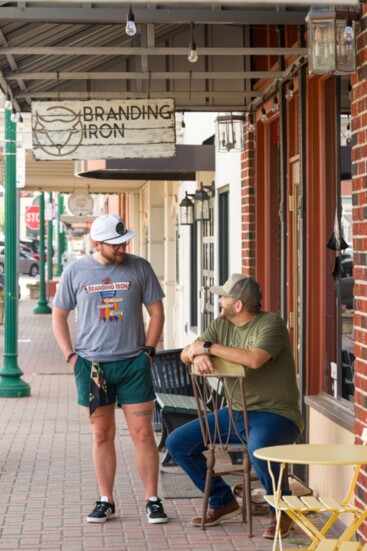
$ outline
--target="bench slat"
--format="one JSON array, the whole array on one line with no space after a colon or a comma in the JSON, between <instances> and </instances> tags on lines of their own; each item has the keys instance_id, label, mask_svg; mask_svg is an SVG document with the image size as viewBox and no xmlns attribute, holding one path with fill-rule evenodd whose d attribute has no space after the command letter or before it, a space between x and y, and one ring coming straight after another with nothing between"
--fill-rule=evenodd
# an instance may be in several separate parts
<instances>
[{"instance_id":1,"label":"bench slat","mask_svg":"<svg viewBox=\"0 0 367 551\"><path fill-rule=\"evenodd\" d=\"M178 413L197 415L196 401L194 397L170 394L156 393L156 399L163 412Z\"/></svg>"},{"instance_id":2,"label":"bench slat","mask_svg":"<svg viewBox=\"0 0 367 551\"><path fill-rule=\"evenodd\" d=\"M315 511L319 511L321 508L324 509L321 505L318 499L314 496L301 496L301 500L306 506L309 510Z\"/></svg>"},{"instance_id":3,"label":"bench slat","mask_svg":"<svg viewBox=\"0 0 367 551\"><path fill-rule=\"evenodd\" d=\"M296 510L300 510L303 511L308 509L306 505L296 496L290 495L292 496L288 496L284 495L283 497L283 501L288 504L289 508Z\"/></svg>"},{"instance_id":4,"label":"bench slat","mask_svg":"<svg viewBox=\"0 0 367 551\"><path fill-rule=\"evenodd\" d=\"M319 496L319 500L328 510L333 511L339 511L341 512L345 510L345 506L344 508L340 503L333 499L334 498L323 496Z\"/></svg>"}]
</instances>

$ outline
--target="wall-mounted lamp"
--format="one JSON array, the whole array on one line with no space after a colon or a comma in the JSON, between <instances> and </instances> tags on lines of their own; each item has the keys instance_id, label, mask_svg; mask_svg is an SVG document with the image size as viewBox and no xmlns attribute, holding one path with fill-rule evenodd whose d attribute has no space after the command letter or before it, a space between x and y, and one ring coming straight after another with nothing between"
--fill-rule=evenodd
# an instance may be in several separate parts
<instances>
[{"instance_id":1,"label":"wall-mounted lamp","mask_svg":"<svg viewBox=\"0 0 367 551\"><path fill-rule=\"evenodd\" d=\"M216 120L217 138L217 148L219 152L238 151L242 151L244 147L243 140L243 130L245 119L244 113L225 113L217 116Z\"/></svg>"},{"instance_id":2,"label":"wall-mounted lamp","mask_svg":"<svg viewBox=\"0 0 367 551\"><path fill-rule=\"evenodd\" d=\"M356 70L355 24L349 13L346 19L345 14L340 13L331 8L319 7L312 7L306 18L308 26L309 73L320 74L330 73L342 75Z\"/></svg>"},{"instance_id":3,"label":"wall-mounted lamp","mask_svg":"<svg viewBox=\"0 0 367 551\"><path fill-rule=\"evenodd\" d=\"M202 222L210 220L210 201L215 193L215 187L214 182L209 186L205 186L200 182L200 188L193 194L189 194L185 191L185 198L179 203L180 215L180 225L191 225L195 222ZM193 201L189 198L193 198Z\"/></svg>"},{"instance_id":4,"label":"wall-mounted lamp","mask_svg":"<svg viewBox=\"0 0 367 551\"><path fill-rule=\"evenodd\" d=\"M195 194L189 194L185 191L185 196L179 205L179 213L180 225L192 225L194 222L194 204L189 197L193 197Z\"/></svg>"},{"instance_id":5,"label":"wall-mounted lamp","mask_svg":"<svg viewBox=\"0 0 367 551\"><path fill-rule=\"evenodd\" d=\"M131 5L130 4L129 10L127 16L127 22L125 27L125 31L127 35L131 37L135 35L137 30L136 28L135 19L134 13L133 13Z\"/></svg>"},{"instance_id":6,"label":"wall-mounted lamp","mask_svg":"<svg viewBox=\"0 0 367 551\"><path fill-rule=\"evenodd\" d=\"M196 43L194 39L194 23L192 23L191 26L191 40L189 46L188 61L192 63L196 63L198 60L198 54L196 48Z\"/></svg>"}]
</instances>

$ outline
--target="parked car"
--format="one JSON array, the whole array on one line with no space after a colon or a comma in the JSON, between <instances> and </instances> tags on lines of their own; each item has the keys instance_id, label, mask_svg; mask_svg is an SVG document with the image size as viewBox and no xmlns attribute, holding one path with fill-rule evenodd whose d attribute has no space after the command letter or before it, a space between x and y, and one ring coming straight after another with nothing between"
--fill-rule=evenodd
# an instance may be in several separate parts
<instances>
[{"instance_id":1,"label":"parked car","mask_svg":"<svg viewBox=\"0 0 367 551\"><path fill-rule=\"evenodd\" d=\"M39 240L35 238L23 238L21 239L20 240L20 244L22 244L28 247L34 253L39 253Z\"/></svg>"},{"instance_id":2,"label":"parked car","mask_svg":"<svg viewBox=\"0 0 367 551\"><path fill-rule=\"evenodd\" d=\"M19 272L24 274L28 274L34 277L39 274L39 263L37 259L32 255L26 252L20 251L19 254L19 260L18 264ZM2 251L0 255L0 274L4 274L5 264L5 256Z\"/></svg>"}]
</instances>

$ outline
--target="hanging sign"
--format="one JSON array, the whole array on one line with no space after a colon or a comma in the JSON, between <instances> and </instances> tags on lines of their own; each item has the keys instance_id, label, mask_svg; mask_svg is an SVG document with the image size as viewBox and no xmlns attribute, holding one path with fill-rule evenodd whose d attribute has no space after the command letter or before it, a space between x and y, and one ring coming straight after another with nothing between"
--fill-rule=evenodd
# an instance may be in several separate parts
<instances>
[{"instance_id":1,"label":"hanging sign","mask_svg":"<svg viewBox=\"0 0 367 551\"><path fill-rule=\"evenodd\" d=\"M36 160L74 160L128 158L161 158L174 157L176 153L175 138L175 115L174 100L166 100L88 101L32 102L32 125L33 153Z\"/></svg>"},{"instance_id":2,"label":"hanging sign","mask_svg":"<svg viewBox=\"0 0 367 551\"><path fill-rule=\"evenodd\" d=\"M88 192L81 190L83 191L77 191L70 195L68 202L68 207L72 214L79 216L87 215L92 213L93 209L93 205L94 203L93 198Z\"/></svg>"}]
</instances>

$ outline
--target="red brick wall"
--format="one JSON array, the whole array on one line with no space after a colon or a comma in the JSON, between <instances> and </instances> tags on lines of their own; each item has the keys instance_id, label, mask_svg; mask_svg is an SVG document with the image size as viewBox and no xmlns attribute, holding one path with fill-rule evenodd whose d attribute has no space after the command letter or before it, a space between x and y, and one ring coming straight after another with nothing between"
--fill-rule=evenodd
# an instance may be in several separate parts
<instances>
[{"instance_id":1,"label":"red brick wall","mask_svg":"<svg viewBox=\"0 0 367 551\"><path fill-rule=\"evenodd\" d=\"M367 4L361 4L362 13L359 31L357 35L357 72L351 76L352 92L351 118L352 122L352 189L353 223L354 272L355 286L354 290L355 300L354 333L356 358L354 363L355 375L355 425L356 443L360 442L359 437L364 426L367 426L367 327L367 61L366 57L367 45ZM366 504L367 496L367 481L366 470L359 477L356 499ZM367 540L367 523L363 524L360 531L363 538Z\"/></svg>"},{"instance_id":2,"label":"red brick wall","mask_svg":"<svg viewBox=\"0 0 367 551\"><path fill-rule=\"evenodd\" d=\"M241 237L242 245L242 272L246 275L256 277L255 256L255 163L255 133L248 130L249 125L246 121L244 131L244 150L241 157L241 204L242 220L241 229L242 233Z\"/></svg>"}]
</instances>

